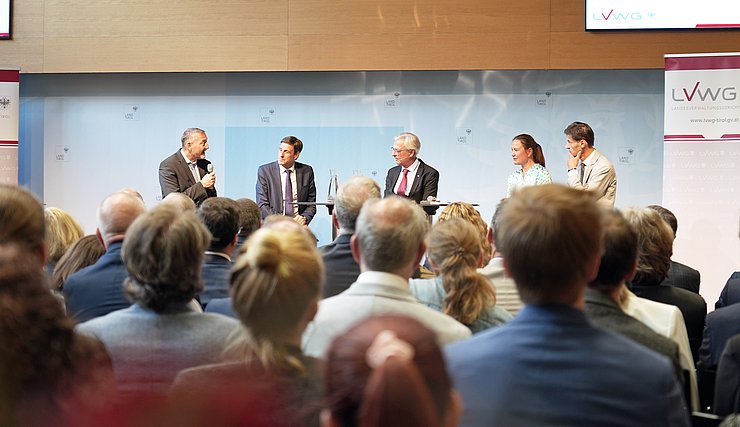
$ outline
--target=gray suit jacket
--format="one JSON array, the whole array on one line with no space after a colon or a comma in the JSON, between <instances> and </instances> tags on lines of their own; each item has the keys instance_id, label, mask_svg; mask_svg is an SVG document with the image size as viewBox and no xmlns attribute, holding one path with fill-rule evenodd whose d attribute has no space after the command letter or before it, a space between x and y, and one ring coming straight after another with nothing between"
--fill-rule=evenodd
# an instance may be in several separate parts
<instances>
[{"instance_id":1,"label":"gray suit jacket","mask_svg":"<svg viewBox=\"0 0 740 427\"><path fill-rule=\"evenodd\" d=\"M172 192L182 192L192 199L199 206L206 198L218 196L215 188L211 189L205 189L200 182L196 182L186 161L178 150L177 152L163 160L159 166L159 180L163 199L168 194ZM201 179L208 173L207 168L211 162L205 159L198 159L196 162Z\"/></svg>"},{"instance_id":2,"label":"gray suit jacket","mask_svg":"<svg viewBox=\"0 0 740 427\"><path fill-rule=\"evenodd\" d=\"M256 188L256 201L262 212L262 219L271 214L283 214L284 208L280 170L278 163L277 161L262 165L258 168ZM295 162L297 202L316 202L316 190L314 178L314 173L312 167L303 163ZM316 213L316 205L298 205L298 214L304 216L309 224Z\"/></svg>"},{"instance_id":3,"label":"gray suit jacket","mask_svg":"<svg viewBox=\"0 0 740 427\"><path fill-rule=\"evenodd\" d=\"M625 313L611 298L597 291L587 289L586 296L585 312L590 322L598 327L616 332L648 348L669 358L672 362L679 379L683 380L683 375L679 357L679 349L677 343L655 332L646 325Z\"/></svg>"},{"instance_id":4,"label":"gray suit jacket","mask_svg":"<svg viewBox=\"0 0 740 427\"><path fill-rule=\"evenodd\" d=\"M568 172L568 185L573 188L580 189L587 189L594 192L599 197L598 202L606 206L613 207L615 202L617 185L617 178L615 169L611 162L602 154L598 150L594 150L591 156L585 160L589 162L583 164L584 170L583 182L580 179L579 168L574 172Z\"/></svg>"}]
</instances>

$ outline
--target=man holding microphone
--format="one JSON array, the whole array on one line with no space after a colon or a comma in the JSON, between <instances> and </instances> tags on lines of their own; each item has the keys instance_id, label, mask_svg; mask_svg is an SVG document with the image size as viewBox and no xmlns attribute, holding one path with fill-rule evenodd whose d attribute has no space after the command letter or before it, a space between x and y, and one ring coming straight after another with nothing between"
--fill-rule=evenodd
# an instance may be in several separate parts
<instances>
[{"instance_id":1,"label":"man holding microphone","mask_svg":"<svg viewBox=\"0 0 740 427\"><path fill-rule=\"evenodd\" d=\"M216 178L212 163L205 159L205 152L209 148L207 135L204 130L197 128L188 128L183 133L181 139L181 149L161 162L159 168L159 180L163 198L168 194L174 192L181 192L191 198L198 207L206 198L218 196L214 185Z\"/></svg>"}]
</instances>

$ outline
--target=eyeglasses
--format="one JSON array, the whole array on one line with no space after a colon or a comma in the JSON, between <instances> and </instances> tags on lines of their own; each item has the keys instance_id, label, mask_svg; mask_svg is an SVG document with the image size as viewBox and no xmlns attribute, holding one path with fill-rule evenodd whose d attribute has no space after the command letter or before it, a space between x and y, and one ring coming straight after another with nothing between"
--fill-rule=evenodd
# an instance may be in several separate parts
<instances>
[{"instance_id":1,"label":"eyeglasses","mask_svg":"<svg viewBox=\"0 0 740 427\"><path fill-rule=\"evenodd\" d=\"M396 149L395 147L391 147L391 150L393 154L397 154L404 151L412 151L409 149Z\"/></svg>"}]
</instances>

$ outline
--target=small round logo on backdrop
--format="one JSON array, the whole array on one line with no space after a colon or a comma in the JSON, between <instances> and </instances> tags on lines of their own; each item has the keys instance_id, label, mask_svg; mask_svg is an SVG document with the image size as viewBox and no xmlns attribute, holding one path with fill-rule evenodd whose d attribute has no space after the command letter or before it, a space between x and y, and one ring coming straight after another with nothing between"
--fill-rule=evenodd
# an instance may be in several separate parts
<instances>
[{"instance_id":1,"label":"small round logo on backdrop","mask_svg":"<svg viewBox=\"0 0 740 427\"><path fill-rule=\"evenodd\" d=\"M0 97L0 109L6 110L9 106L11 103L11 99L8 97Z\"/></svg>"}]
</instances>

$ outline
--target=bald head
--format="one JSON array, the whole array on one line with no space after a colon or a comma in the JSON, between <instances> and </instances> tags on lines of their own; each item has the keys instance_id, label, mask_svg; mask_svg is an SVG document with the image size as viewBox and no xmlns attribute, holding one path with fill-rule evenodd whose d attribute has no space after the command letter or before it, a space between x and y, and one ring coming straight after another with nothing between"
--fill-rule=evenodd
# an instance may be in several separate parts
<instances>
[{"instance_id":1,"label":"bald head","mask_svg":"<svg viewBox=\"0 0 740 427\"><path fill-rule=\"evenodd\" d=\"M419 260L425 249L424 243L429 227L422 209L411 201L395 197L390 197L379 201L372 199L367 201L362 208L357 221L353 245L360 259L361 271L378 271L398 274L408 278L415 269Z\"/></svg>"},{"instance_id":2,"label":"bald head","mask_svg":"<svg viewBox=\"0 0 740 427\"><path fill-rule=\"evenodd\" d=\"M360 176L354 176L340 186L335 199L335 209L336 219L340 229L340 234L350 234L354 233L355 228L358 216L363 205L370 198L379 199L381 195L379 185L371 178Z\"/></svg>"},{"instance_id":3,"label":"bald head","mask_svg":"<svg viewBox=\"0 0 740 427\"><path fill-rule=\"evenodd\" d=\"M97 212L98 228L99 235L106 247L113 242L122 240L128 228L141 213L145 212L146 208L142 200L129 192L116 192L105 198L100 205Z\"/></svg>"}]
</instances>

